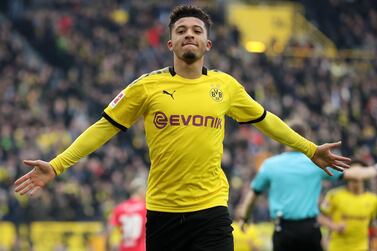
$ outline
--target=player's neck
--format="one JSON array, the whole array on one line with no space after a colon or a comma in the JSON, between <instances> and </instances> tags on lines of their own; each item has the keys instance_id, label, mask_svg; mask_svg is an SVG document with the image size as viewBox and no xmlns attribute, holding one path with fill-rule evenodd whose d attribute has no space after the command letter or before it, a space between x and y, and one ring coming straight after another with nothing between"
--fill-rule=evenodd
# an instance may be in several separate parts
<instances>
[{"instance_id":1,"label":"player's neck","mask_svg":"<svg viewBox=\"0 0 377 251\"><path fill-rule=\"evenodd\" d=\"M358 187L360 186L353 186L355 187L348 186L347 189L352 193L356 195L359 195L364 193L365 191L363 187L362 186Z\"/></svg>"},{"instance_id":2,"label":"player's neck","mask_svg":"<svg viewBox=\"0 0 377 251\"><path fill-rule=\"evenodd\" d=\"M174 60L174 69L176 73L180 76L184 78L191 79L195 79L201 77L202 73L202 69L204 64L204 57L198 60L191 64L188 64L182 60L179 59L175 57Z\"/></svg>"}]
</instances>

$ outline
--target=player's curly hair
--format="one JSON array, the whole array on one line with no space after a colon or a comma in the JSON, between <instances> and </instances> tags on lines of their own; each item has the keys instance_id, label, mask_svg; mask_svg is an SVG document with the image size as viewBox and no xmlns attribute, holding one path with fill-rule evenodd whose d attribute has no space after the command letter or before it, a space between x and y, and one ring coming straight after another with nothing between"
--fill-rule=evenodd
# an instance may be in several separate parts
<instances>
[{"instance_id":1,"label":"player's curly hair","mask_svg":"<svg viewBox=\"0 0 377 251\"><path fill-rule=\"evenodd\" d=\"M208 37L209 35L210 29L212 25L212 22L210 16L204 11L200 8L192 5L179 5L172 10L170 17L170 21L169 25L170 33L171 34L174 24L180 19L186 17L194 17L199 19L203 21L205 25L207 32Z\"/></svg>"}]
</instances>

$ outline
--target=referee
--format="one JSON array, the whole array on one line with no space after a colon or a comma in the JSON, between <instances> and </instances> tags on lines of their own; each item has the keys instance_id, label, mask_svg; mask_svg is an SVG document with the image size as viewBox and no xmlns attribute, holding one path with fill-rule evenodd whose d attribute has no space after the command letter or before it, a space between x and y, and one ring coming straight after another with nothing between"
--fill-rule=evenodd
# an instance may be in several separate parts
<instances>
[{"instance_id":1,"label":"referee","mask_svg":"<svg viewBox=\"0 0 377 251\"><path fill-rule=\"evenodd\" d=\"M368 168L348 169L343 172L334 171L331 177L317 167L312 161L303 154L297 151L292 150L267 159L263 164L255 179L252 181L251 186L243 201L237 209L236 217L240 219L241 226L246 222L258 195L268 190L269 211L271 219L273 219L275 226L273 237L273 251L322 251L320 229L317 219L319 212L318 202L321 190L321 181L326 179L332 180L355 177L353 178L365 179L376 175L376 170L372 167ZM303 124L296 121L289 126L304 137L308 132Z\"/></svg>"}]
</instances>

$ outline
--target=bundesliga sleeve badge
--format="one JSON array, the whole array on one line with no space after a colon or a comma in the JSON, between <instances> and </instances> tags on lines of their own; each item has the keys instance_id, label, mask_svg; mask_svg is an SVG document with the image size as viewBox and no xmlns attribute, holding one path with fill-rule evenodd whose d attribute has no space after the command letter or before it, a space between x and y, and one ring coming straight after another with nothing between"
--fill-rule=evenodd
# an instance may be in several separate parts
<instances>
[{"instance_id":1,"label":"bundesliga sleeve badge","mask_svg":"<svg viewBox=\"0 0 377 251\"><path fill-rule=\"evenodd\" d=\"M110 105L110 107L115 108L115 107L119 102L125 95L122 90L111 102Z\"/></svg>"}]
</instances>

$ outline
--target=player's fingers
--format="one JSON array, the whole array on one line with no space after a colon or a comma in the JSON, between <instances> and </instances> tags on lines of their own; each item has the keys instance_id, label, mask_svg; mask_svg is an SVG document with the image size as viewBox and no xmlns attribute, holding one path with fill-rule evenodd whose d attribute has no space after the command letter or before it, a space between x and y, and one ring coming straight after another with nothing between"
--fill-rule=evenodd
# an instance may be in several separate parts
<instances>
[{"instance_id":1,"label":"player's fingers","mask_svg":"<svg viewBox=\"0 0 377 251\"><path fill-rule=\"evenodd\" d=\"M330 167L338 171L343 172L344 170L345 169L336 165L333 165Z\"/></svg>"},{"instance_id":2,"label":"player's fingers","mask_svg":"<svg viewBox=\"0 0 377 251\"><path fill-rule=\"evenodd\" d=\"M38 166L38 161L36 160L26 160L22 161L25 162L23 163L31 167Z\"/></svg>"},{"instance_id":3,"label":"player's fingers","mask_svg":"<svg viewBox=\"0 0 377 251\"><path fill-rule=\"evenodd\" d=\"M26 187L30 185L32 182L30 179L26 179L26 180L18 185L15 189L16 192L18 192L22 190Z\"/></svg>"},{"instance_id":4,"label":"player's fingers","mask_svg":"<svg viewBox=\"0 0 377 251\"><path fill-rule=\"evenodd\" d=\"M20 195L23 195L27 193L33 188L34 188L34 185L33 184L29 184L29 185L24 188L24 189L19 192Z\"/></svg>"},{"instance_id":5,"label":"player's fingers","mask_svg":"<svg viewBox=\"0 0 377 251\"><path fill-rule=\"evenodd\" d=\"M322 169L330 176L334 176L333 175L327 168L326 166L325 168Z\"/></svg>"},{"instance_id":6,"label":"player's fingers","mask_svg":"<svg viewBox=\"0 0 377 251\"><path fill-rule=\"evenodd\" d=\"M44 187L45 183L42 181L40 177L32 176L30 177L32 178L30 178L33 184L35 184L37 186Z\"/></svg>"},{"instance_id":7,"label":"player's fingers","mask_svg":"<svg viewBox=\"0 0 377 251\"><path fill-rule=\"evenodd\" d=\"M347 163L351 162L351 159L347 157L339 156L341 155L335 155L334 153L333 158L338 161L342 161Z\"/></svg>"},{"instance_id":8,"label":"player's fingers","mask_svg":"<svg viewBox=\"0 0 377 251\"><path fill-rule=\"evenodd\" d=\"M341 141L337 141L339 142L329 143L326 145L330 148L335 148L340 146L341 145Z\"/></svg>"},{"instance_id":9,"label":"player's fingers","mask_svg":"<svg viewBox=\"0 0 377 251\"><path fill-rule=\"evenodd\" d=\"M30 196L34 196L38 195L41 190L41 187L40 186L36 186L30 190L29 193Z\"/></svg>"},{"instance_id":10,"label":"player's fingers","mask_svg":"<svg viewBox=\"0 0 377 251\"><path fill-rule=\"evenodd\" d=\"M31 172L30 172L26 174L21 177L14 182L15 185L18 185L24 182L30 178Z\"/></svg>"},{"instance_id":11,"label":"player's fingers","mask_svg":"<svg viewBox=\"0 0 377 251\"><path fill-rule=\"evenodd\" d=\"M334 164L335 165L344 169L346 169L350 168L350 165L347 164L343 162L339 161L335 161Z\"/></svg>"}]
</instances>

